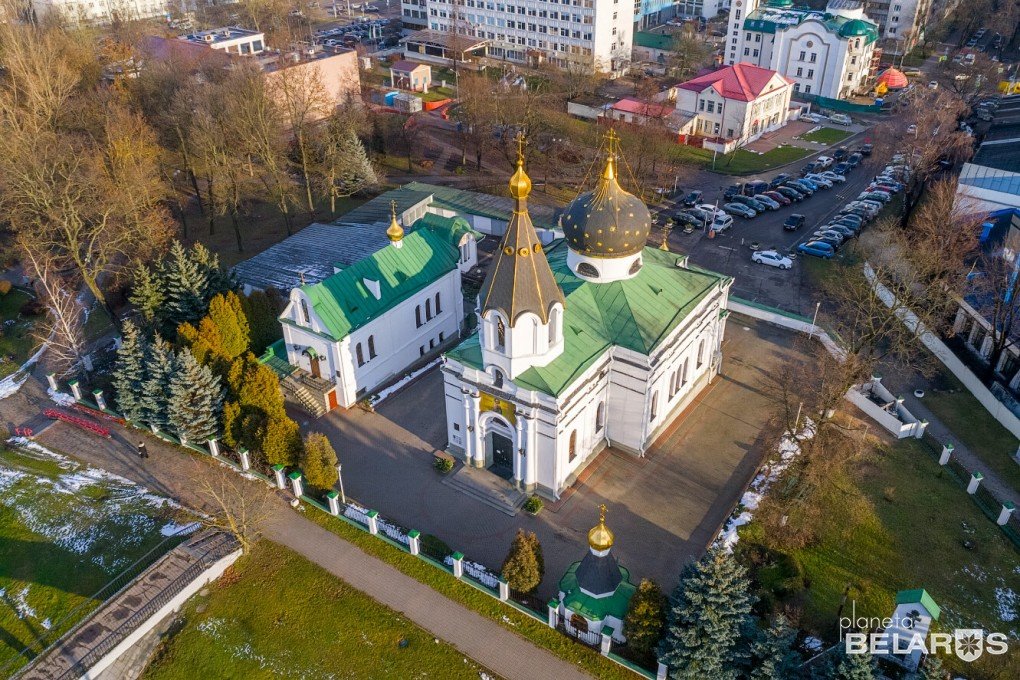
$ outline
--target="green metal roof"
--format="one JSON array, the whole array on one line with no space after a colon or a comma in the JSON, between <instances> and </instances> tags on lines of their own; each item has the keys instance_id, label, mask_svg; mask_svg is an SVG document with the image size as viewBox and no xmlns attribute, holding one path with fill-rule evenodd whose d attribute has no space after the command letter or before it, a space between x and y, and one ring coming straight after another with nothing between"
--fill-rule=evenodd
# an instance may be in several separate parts
<instances>
[{"instance_id":1,"label":"green metal roof","mask_svg":"<svg viewBox=\"0 0 1020 680\"><path fill-rule=\"evenodd\" d=\"M800 25L803 21L814 20L821 22L828 31L835 33L844 38L855 37L865 37L868 44L875 42L879 36L878 25L859 19L849 19L843 16L831 14L818 10L814 10L807 7L797 8L778 3L771 3L748 13L743 24L744 30L773 34Z\"/></svg>"},{"instance_id":2,"label":"green metal roof","mask_svg":"<svg viewBox=\"0 0 1020 680\"><path fill-rule=\"evenodd\" d=\"M546 254L555 279L566 297L563 328L564 349L562 354L544 367L532 367L514 379L514 383L522 387L557 396L610 347L616 345L647 355L714 289L730 278L704 270L675 266L681 256L654 248L644 248L643 253L644 267L633 279L608 283L591 283L576 277L566 263L568 248L561 238L547 247ZM476 332L448 353L449 357L466 365L483 370L479 339Z\"/></svg>"},{"instance_id":3,"label":"green metal roof","mask_svg":"<svg viewBox=\"0 0 1020 680\"><path fill-rule=\"evenodd\" d=\"M268 365L281 379L296 371L296 367L288 363L285 343L283 339L279 339L266 348L263 354L259 359L259 362Z\"/></svg>"},{"instance_id":4,"label":"green metal roof","mask_svg":"<svg viewBox=\"0 0 1020 680\"><path fill-rule=\"evenodd\" d=\"M429 229L420 229L407 234L402 241L402 247L387 246L317 284L302 287L316 313L328 330L333 339L338 340L382 314L457 267L459 253L442 234ZM379 282L381 296L377 299L365 284L365 280Z\"/></svg>"},{"instance_id":5,"label":"green metal roof","mask_svg":"<svg viewBox=\"0 0 1020 680\"><path fill-rule=\"evenodd\" d=\"M602 620L609 614L621 620L625 618L630 600L636 590L635 586L629 582L629 571L623 566L619 567L622 579L616 590L611 596L598 598L591 597L583 593L578 586L576 572L581 562L575 562L568 569L559 582L559 590L564 593L563 603L566 608L591 620Z\"/></svg>"},{"instance_id":6,"label":"green metal roof","mask_svg":"<svg viewBox=\"0 0 1020 680\"><path fill-rule=\"evenodd\" d=\"M447 186L441 186L417 182L412 182L402 186L401 190L418 194L431 194L435 203L442 207L466 214L483 216L502 221L508 220L513 208L513 201L506 195L497 196L474 191L469 191ZM531 204L528 209L533 223L536 227L550 229L557 227L554 210L549 207Z\"/></svg>"},{"instance_id":7,"label":"green metal roof","mask_svg":"<svg viewBox=\"0 0 1020 680\"><path fill-rule=\"evenodd\" d=\"M896 605L919 603L927 610L934 620L939 620L941 609L929 594L923 589L899 591L896 596Z\"/></svg>"},{"instance_id":8,"label":"green metal roof","mask_svg":"<svg viewBox=\"0 0 1020 680\"><path fill-rule=\"evenodd\" d=\"M633 46L661 50L670 50L674 49L675 39L673 35L641 31L637 31L633 37Z\"/></svg>"},{"instance_id":9,"label":"green metal roof","mask_svg":"<svg viewBox=\"0 0 1020 680\"><path fill-rule=\"evenodd\" d=\"M460 241L465 234L470 234L477 240L483 239L484 234L472 228L466 219L458 217L446 217L433 213L428 213L414 222L411 230L428 229L445 239L453 248L458 248Z\"/></svg>"}]
</instances>

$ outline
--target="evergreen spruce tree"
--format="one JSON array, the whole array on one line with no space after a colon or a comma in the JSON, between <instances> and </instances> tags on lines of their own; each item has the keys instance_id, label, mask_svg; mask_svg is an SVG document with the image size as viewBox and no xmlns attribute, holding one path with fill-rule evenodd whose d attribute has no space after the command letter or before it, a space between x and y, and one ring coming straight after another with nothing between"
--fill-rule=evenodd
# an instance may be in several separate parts
<instances>
[{"instance_id":1,"label":"evergreen spruce tree","mask_svg":"<svg viewBox=\"0 0 1020 680\"><path fill-rule=\"evenodd\" d=\"M139 264L134 275L134 285L129 300L135 306L150 329L161 321L165 299L161 277L143 264Z\"/></svg>"},{"instance_id":2,"label":"evergreen spruce tree","mask_svg":"<svg viewBox=\"0 0 1020 680\"><path fill-rule=\"evenodd\" d=\"M300 467L306 481L311 487L322 490L330 489L337 483L338 475L336 468L337 464L337 456L329 440L325 435L318 433L311 433L305 438L303 453Z\"/></svg>"},{"instance_id":3,"label":"evergreen spruce tree","mask_svg":"<svg viewBox=\"0 0 1020 680\"><path fill-rule=\"evenodd\" d=\"M659 647L659 660L669 668L670 678L688 680L707 678L722 680L736 677L738 662L738 644L749 617L753 600L745 570L725 548L713 547L699 561L684 568L680 581L671 598L666 634Z\"/></svg>"},{"instance_id":4,"label":"evergreen spruce tree","mask_svg":"<svg viewBox=\"0 0 1020 680\"><path fill-rule=\"evenodd\" d=\"M206 366L200 365L190 351L186 349L178 354L177 368L169 383L169 418L171 430L179 437L193 443L200 444L217 435L223 397L223 390L219 378Z\"/></svg>"},{"instance_id":5,"label":"evergreen spruce tree","mask_svg":"<svg viewBox=\"0 0 1020 680\"><path fill-rule=\"evenodd\" d=\"M124 322L121 341L113 371L113 385L117 406L121 415L125 418L136 422L142 419L143 382L145 378L145 367L146 343L137 326L129 320Z\"/></svg>"},{"instance_id":6,"label":"evergreen spruce tree","mask_svg":"<svg viewBox=\"0 0 1020 680\"><path fill-rule=\"evenodd\" d=\"M784 615L778 615L767 629L760 630L751 644L751 670L748 680L787 680L797 677L797 671L802 661L799 654L793 648L797 633L789 624Z\"/></svg>"},{"instance_id":7,"label":"evergreen spruce tree","mask_svg":"<svg viewBox=\"0 0 1020 680\"><path fill-rule=\"evenodd\" d=\"M503 577L513 589L526 593L535 590L541 582L541 577L538 559L535 553L534 546L537 542L537 537L530 536L521 529L519 529L512 543L509 551L503 563L501 572Z\"/></svg>"},{"instance_id":8,"label":"evergreen spruce tree","mask_svg":"<svg viewBox=\"0 0 1020 680\"><path fill-rule=\"evenodd\" d=\"M874 660L870 653L848 654L842 649L839 660L832 676L832 680L874 680L877 676L877 668Z\"/></svg>"},{"instance_id":9,"label":"evergreen spruce tree","mask_svg":"<svg viewBox=\"0 0 1020 680\"><path fill-rule=\"evenodd\" d=\"M220 267L218 256L200 243L195 243L189 254L190 258L204 275L206 282L206 286L203 299L206 306L214 296L237 288L237 284L232 275Z\"/></svg>"},{"instance_id":10,"label":"evergreen spruce tree","mask_svg":"<svg viewBox=\"0 0 1020 680\"><path fill-rule=\"evenodd\" d=\"M239 296L233 291L217 294L210 302L207 318L216 329L220 347L220 351L226 360L231 361L249 350L251 342L251 330Z\"/></svg>"},{"instance_id":11,"label":"evergreen spruce tree","mask_svg":"<svg viewBox=\"0 0 1020 680\"><path fill-rule=\"evenodd\" d=\"M182 323L196 321L203 316L206 310L210 274L206 267L197 262L179 241L175 241L171 247L169 255L162 268L163 286L165 294L164 329L173 331Z\"/></svg>"},{"instance_id":12,"label":"evergreen spruce tree","mask_svg":"<svg viewBox=\"0 0 1020 680\"><path fill-rule=\"evenodd\" d=\"M177 361L171 344L158 336L148 348L146 356L146 376L143 382L141 405L142 411L141 420L160 431L167 431L170 425L169 416L170 386L171 379L176 372Z\"/></svg>"},{"instance_id":13,"label":"evergreen spruce tree","mask_svg":"<svg viewBox=\"0 0 1020 680\"><path fill-rule=\"evenodd\" d=\"M363 144L351 126L346 126L344 130L340 131L337 139L335 151L344 161L339 173L336 190L336 196L349 196L377 183L378 179Z\"/></svg>"},{"instance_id":14,"label":"evergreen spruce tree","mask_svg":"<svg viewBox=\"0 0 1020 680\"><path fill-rule=\"evenodd\" d=\"M666 620L666 598L658 584L648 579L642 579L637 590L631 599L624 622L623 633L627 640L627 646L647 665L654 665L655 651L663 632Z\"/></svg>"},{"instance_id":15,"label":"evergreen spruce tree","mask_svg":"<svg viewBox=\"0 0 1020 680\"><path fill-rule=\"evenodd\" d=\"M925 658L920 668L919 676L920 680L947 680L949 674L945 669L940 658L933 654L928 654Z\"/></svg>"}]
</instances>

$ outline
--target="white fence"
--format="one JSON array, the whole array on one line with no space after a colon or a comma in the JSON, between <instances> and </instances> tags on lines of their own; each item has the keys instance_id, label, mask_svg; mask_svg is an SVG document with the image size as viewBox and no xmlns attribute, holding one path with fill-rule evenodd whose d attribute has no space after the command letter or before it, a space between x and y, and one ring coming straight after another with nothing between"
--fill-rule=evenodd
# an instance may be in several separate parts
<instances>
[{"instance_id":1,"label":"white fence","mask_svg":"<svg viewBox=\"0 0 1020 680\"><path fill-rule=\"evenodd\" d=\"M882 427L900 439L910 437L921 438L927 426L927 422L921 422L904 406L902 400L895 397L881 382L881 378L874 378L862 385L851 388L846 395L847 399ZM876 403L868 394L883 403Z\"/></svg>"}]
</instances>

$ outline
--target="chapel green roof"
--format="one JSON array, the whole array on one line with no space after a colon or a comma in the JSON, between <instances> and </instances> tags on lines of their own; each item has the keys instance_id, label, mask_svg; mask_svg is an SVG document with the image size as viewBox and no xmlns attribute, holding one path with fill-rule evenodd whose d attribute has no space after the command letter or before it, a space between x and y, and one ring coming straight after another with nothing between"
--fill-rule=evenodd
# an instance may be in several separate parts
<instances>
[{"instance_id":1,"label":"chapel green roof","mask_svg":"<svg viewBox=\"0 0 1020 680\"><path fill-rule=\"evenodd\" d=\"M578 586L576 573L581 562L577 561L571 565L559 582L559 590L564 593L563 602L566 609L578 613L591 620L603 620L608 614L621 620L625 618L630 600L637 589L629 580L629 571L623 566L619 567L622 579L613 594L607 597L595 598L583 593Z\"/></svg>"},{"instance_id":2,"label":"chapel green roof","mask_svg":"<svg viewBox=\"0 0 1020 680\"><path fill-rule=\"evenodd\" d=\"M556 281L566 297L563 328L565 349L561 355L545 366L530 368L513 379L518 386L557 396L612 345L621 346L647 356L711 291L730 279L723 275L692 267L677 267L676 263L682 256L655 248L644 248L643 254L644 265L638 275L630 279L608 283L595 283L584 281L573 274L566 262L568 248L561 238L549 245L545 252ZM447 354L452 360L483 370L479 338L476 332Z\"/></svg>"},{"instance_id":3,"label":"chapel green roof","mask_svg":"<svg viewBox=\"0 0 1020 680\"><path fill-rule=\"evenodd\" d=\"M939 621L941 609L930 595L923 589L908 590L899 591L896 596L896 605L919 603L927 610L934 620Z\"/></svg>"},{"instance_id":4,"label":"chapel green roof","mask_svg":"<svg viewBox=\"0 0 1020 680\"><path fill-rule=\"evenodd\" d=\"M425 213L425 215L414 222L411 229L428 229L444 238L449 244L455 248L459 247L460 241L465 234L470 234L477 240L484 238L484 234L472 228L466 219L459 217L446 217L433 213Z\"/></svg>"},{"instance_id":5,"label":"chapel green roof","mask_svg":"<svg viewBox=\"0 0 1020 680\"><path fill-rule=\"evenodd\" d=\"M675 36L668 34L656 33L645 31L636 31L633 37L633 46L638 47L661 50L670 50L674 49L675 41Z\"/></svg>"},{"instance_id":6,"label":"chapel green roof","mask_svg":"<svg viewBox=\"0 0 1020 680\"><path fill-rule=\"evenodd\" d=\"M318 283L301 287L312 307L334 340L339 340L411 296L457 267L459 251L450 244L446 236L431 229L417 229L403 238L401 247L387 246ZM365 284L365 280L379 282L380 295L378 299Z\"/></svg>"},{"instance_id":7,"label":"chapel green roof","mask_svg":"<svg viewBox=\"0 0 1020 680\"><path fill-rule=\"evenodd\" d=\"M828 31L835 33L844 38L857 37L865 37L868 44L875 42L879 36L878 25L859 19L849 19L843 16L805 7L800 8L774 3L770 3L748 13L743 23L744 30L773 34L799 25L808 20L820 21Z\"/></svg>"}]
</instances>

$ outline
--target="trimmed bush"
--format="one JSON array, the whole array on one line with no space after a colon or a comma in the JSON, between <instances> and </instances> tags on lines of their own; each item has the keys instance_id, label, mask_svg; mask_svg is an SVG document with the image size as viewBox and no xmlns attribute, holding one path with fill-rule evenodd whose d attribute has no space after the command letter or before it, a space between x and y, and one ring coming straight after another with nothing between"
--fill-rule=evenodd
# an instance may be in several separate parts
<instances>
[{"instance_id":1,"label":"trimmed bush","mask_svg":"<svg viewBox=\"0 0 1020 680\"><path fill-rule=\"evenodd\" d=\"M451 471L454 467L454 463L452 459L438 456L434 458L433 466L439 473L445 474Z\"/></svg>"},{"instance_id":2,"label":"trimmed bush","mask_svg":"<svg viewBox=\"0 0 1020 680\"><path fill-rule=\"evenodd\" d=\"M536 514L544 507L544 503L541 498L535 495L533 495L524 502L523 509L530 514Z\"/></svg>"}]
</instances>

